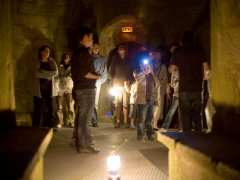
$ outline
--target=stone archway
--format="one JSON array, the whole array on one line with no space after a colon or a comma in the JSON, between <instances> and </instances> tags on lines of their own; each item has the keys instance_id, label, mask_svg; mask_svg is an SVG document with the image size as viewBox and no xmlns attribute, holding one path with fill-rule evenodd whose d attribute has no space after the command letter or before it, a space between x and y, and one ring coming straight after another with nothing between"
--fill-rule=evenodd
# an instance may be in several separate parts
<instances>
[{"instance_id":1,"label":"stone archway","mask_svg":"<svg viewBox=\"0 0 240 180\"><path fill-rule=\"evenodd\" d=\"M104 57L108 57L109 52L116 47L117 44L124 43L133 42L141 44L145 42L145 30L142 24L138 19L133 16L125 15L121 16L119 16L115 18L105 25L100 34L99 38L99 42L101 46L101 53ZM109 112L111 108L111 102L110 104L111 99L108 92L110 87L108 83L105 83L101 88L100 96L99 98L98 113L100 117L105 117L106 119L106 112ZM122 32L122 27L132 27L132 32Z\"/></svg>"},{"instance_id":2,"label":"stone archway","mask_svg":"<svg viewBox=\"0 0 240 180\"><path fill-rule=\"evenodd\" d=\"M115 18L105 25L101 32L99 37L99 41L101 45L102 51L103 56L107 56L112 49L118 44L125 42L131 42L144 43L145 41L145 37L146 33L144 28L142 24L136 17L129 15L123 15ZM132 32L122 32L122 27L130 27L132 28Z\"/></svg>"}]
</instances>

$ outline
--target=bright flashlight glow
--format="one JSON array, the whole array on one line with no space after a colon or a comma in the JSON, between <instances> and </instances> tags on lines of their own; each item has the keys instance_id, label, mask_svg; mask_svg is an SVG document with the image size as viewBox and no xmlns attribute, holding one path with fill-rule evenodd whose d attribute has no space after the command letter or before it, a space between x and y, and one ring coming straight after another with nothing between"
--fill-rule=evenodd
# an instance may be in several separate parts
<instances>
[{"instance_id":1,"label":"bright flashlight glow","mask_svg":"<svg viewBox=\"0 0 240 180\"><path fill-rule=\"evenodd\" d=\"M143 62L144 66L145 65L149 64L149 60L148 59L144 59Z\"/></svg>"},{"instance_id":2,"label":"bright flashlight glow","mask_svg":"<svg viewBox=\"0 0 240 180\"><path fill-rule=\"evenodd\" d=\"M110 95L114 96L118 96L121 95L122 89L122 87L115 87L111 88L109 92L110 94Z\"/></svg>"},{"instance_id":3,"label":"bright flashlight glow","mask_svg":"<svg viewBox=\"0 0 240 180\"><path fill-rule=\"evenodd\" d=\"M107 159L107 167L108 171L114 171L112 172L117 171L119 170L121 166L120 157L119 155L110 155Z\"/></svg>"}]
</instances>

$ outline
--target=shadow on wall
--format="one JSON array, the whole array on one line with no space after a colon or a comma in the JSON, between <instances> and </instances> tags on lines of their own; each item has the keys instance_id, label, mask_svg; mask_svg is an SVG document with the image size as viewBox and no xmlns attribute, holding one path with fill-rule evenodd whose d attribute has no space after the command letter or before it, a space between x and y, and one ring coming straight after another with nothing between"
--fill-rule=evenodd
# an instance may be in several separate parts
<instances>
[{"instance_id":1,"label":"shadow on wall","mask_svg":"<svg viewBox=\"0 0 240 180\"><path fill-rule=\"evenodd\" d=\"M34 80L36 63L38 59L37 57L38 53L38 50L41 45L48 45L54 49L53 42L52 42L48 39L37 29L32 29L25 26L22 29L24 37L25 38L30 41L28 45L24 48L23 52L20 58L18 59L17 60L15 68L15 86L16 104L16 108L17 124L20 125L31 125L31 115L33 111L33 107L34 85L35 87Z\"/></svg>"},{"instance_id":2,"label":"shadow on wall","mask_svg":"<svg viewBox=\"0 0 240 180\"><path fill-rule=\"evenodd\" d=\"M15 112L10 110L8 111L0 111L0 119L1 121L0 132L8 130L13 128L16 127Z\"/></svg>"},{"instance_id":3,"label":"shadow on wall","mask_svg":"<svg viewBox=\"0 0 240 180\"><path fill-rule=\"evenodd\" d=\"M213 125L212 130L214 132L221 133L219 134L224 134L229 136L234 137L239 139L240 137L239 131L240 123L239 119L240 115L240 107L237 108L233 106L232 107L227 105L216 105L215 103L216 112L213 117L212 120ZM236 128L237 127L239 128Z\"/></svg>"}]
</instances>

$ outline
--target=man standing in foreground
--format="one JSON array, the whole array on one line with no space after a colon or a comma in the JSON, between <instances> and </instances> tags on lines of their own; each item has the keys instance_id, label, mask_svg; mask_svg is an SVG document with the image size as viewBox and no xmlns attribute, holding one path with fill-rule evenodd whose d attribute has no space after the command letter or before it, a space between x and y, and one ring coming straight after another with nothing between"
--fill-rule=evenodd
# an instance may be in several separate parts
<instances>
[{"instance_id":1,"label":"man standing in foreground","mask_svg":"<svg viewBox=\"0 0 240 180\"><path fill-rule=\"evenodd\" d=\"M93 43L93 34L91 30L87 28L82 28L79 33L78 39L80 44L79 48L75 51L72 60L72 78L74 83L73 92L73 97L75 101L75 131L74 131L76 150L80 153L96 153L100 151L96 149L92 146L92 140L90 130L88 124L91 120L95 102L95 87L96 81L100 76L95 73L93 63L93 58L90 54L88 48L92 47Z\"/></svg>"},{"instance_id":2,"label":"man standing in foreground","mask_svg":"<svg viewBox=\"0 0 240 180\"><path fill-rule=\"evenodd\" d=\"M201 116L201 96L203 77L203 73L208 69L208 65L200 50L194 45L194 36L192 31L186 31L182 38L182 47L179 48L173 53L171 65L171 69L174 71L179 71L180 80L179 81L179 98L180 116L182 127L184 132L189 132L193 129L196 131L202 131Z\"/></svg>"}]
</instances>

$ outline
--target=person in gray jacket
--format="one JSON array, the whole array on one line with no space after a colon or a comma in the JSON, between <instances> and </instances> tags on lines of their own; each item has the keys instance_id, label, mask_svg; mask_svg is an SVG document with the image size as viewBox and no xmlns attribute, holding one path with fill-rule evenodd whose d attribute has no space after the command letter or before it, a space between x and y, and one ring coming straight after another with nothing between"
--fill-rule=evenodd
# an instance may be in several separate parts
<instances>
[{"instance_id":1,"label":"person in gray jacket","mask_svg":"<svg viewBox=\"0 0 240 180\"><path fill-rule=\"evenodd\" d=\"M51 57L52 52L51 48L46 45L44 45L39 48L38 54L38 58L36 70L35 83L34 105L33 124L34 127L54 127L57 125L56 106L56 98L58 94L58 69L55 60Z\"/></svg>"},{"instance_id":2,"label":"person in gray jacket","mask_svg":"<svg viewBox=\"0 0 240 180\"><path fill-rule=\"evenodd\" d=\"M95 43L91 49L90 48L90 52L93 57L93 65L96 73L97 73L102 76L96 81L96 93L95 102L95 106L93 114L92 121L91 122L93 127L98 127L98 123L99 121L97 112L99 109L99 103L101 88L102 84L107 80L107 72L106 59L102 56L100 54L100 45L96 43Z\"/></svg>"}]
</instances>

